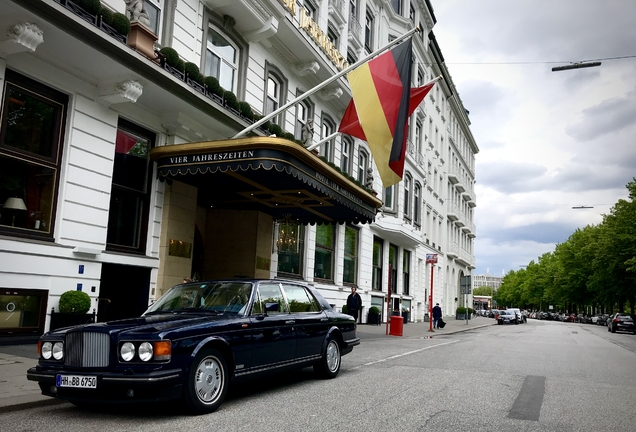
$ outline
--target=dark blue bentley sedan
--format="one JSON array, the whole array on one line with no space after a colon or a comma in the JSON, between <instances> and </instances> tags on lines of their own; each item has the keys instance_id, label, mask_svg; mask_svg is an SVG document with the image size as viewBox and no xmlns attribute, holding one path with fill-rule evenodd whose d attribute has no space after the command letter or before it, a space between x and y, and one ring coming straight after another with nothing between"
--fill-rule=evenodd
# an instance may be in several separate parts
<instances>
[{"instance_id":1,"label":"dark blue bentley sedan","mask_svg":"<svg viewBox=\"0 0 636 432\"><path fill-rule=\"evenodd\" d=\"M98 402L144 402L181 399L194 414L212 412L222 404L230 382L294 368L312 366L317 373L326 378L337 377L343 356L361 342L356 336L356 323L352 317L335 311L317 291L308 285L294 281L270 280L218 280L177 285L161 297L139 318L77 326L45 333L39 340L39 364L27 372L28 379L39 382L42 394L67 400L77 405L88 405Z\"/></svg>"}]
</instances>

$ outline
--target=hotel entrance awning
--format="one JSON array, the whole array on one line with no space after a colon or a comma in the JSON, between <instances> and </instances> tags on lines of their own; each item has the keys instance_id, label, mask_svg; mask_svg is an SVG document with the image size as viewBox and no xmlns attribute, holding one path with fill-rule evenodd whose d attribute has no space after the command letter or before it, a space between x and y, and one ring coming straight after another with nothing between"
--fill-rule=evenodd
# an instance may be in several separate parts
<instances>
[{"instance_id":1,"label":"hotel entrance awning","mask_svg":"<svg viewBox=\"0 0 636 432\"><path fill-rule=\"evenodd\" d=\"M220 209L255 210L269 214L278 220L287 218L304 224L327 223L372 223L382 202L301 146L285 139L270 137L250 137L238 139L173 145L153 148L149 156L157 162L158 174L160 178L177 180L198 188L198 204Z\"/></svg>"}]
</instances>

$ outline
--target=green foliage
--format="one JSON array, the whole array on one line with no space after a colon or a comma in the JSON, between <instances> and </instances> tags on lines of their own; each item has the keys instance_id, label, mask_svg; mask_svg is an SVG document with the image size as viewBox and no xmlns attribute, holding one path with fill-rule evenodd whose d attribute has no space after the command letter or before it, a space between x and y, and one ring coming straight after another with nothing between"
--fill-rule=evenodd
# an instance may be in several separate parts
<instances>
[{"instance_id":1,"label":"green foliage","mask_svg":"<svg viewBox=\"0 0 636 432\"><path fill-rule=\"evenodd\" d=\"M66 313L70 313L85 314L90 308L91 304L91 300L89 296L85 292L81 291L68 291L63 293L59 301L59 312Z\"/></svg>"},{"instance_id":2,"label":"green foliage","mask_svg":"<svg viewBox=\"0 0 636 432\"><path fill-rule=\"evenodd\" d=\"M112 21L114 13L108 8L103 6L101 6L98 13L102 18L102 22L103 22L111 26L112 26Z\"/></svg>"},{"instance_id":3,"label":"green foliage","mask_svg":"<svg viewBox=\"0 0 636 432\"><path fill-rule=\"evenodd\" d=\"M246 102L243 101L239 102L239 110L243 116L247 117L245 118L253 119L254 115L251 105Z\"/></svg>"},{"instance_id":4,"label":"green foliage","mask_svg":"<svg viewBox=\"0 0 636 432\"><path fill-rule=\"evenodd\" d=\"M189 62L185 62L185 72L190 79L196 81L198 78L200 72L199 68L195 63Z\"/></svg>"},{"instance_id":5,"label":"green foliage","mask_svg":"<svg viewBox=\"0 0 636 432\"><path fill-rule=\"evenodd\" d=\"M185 72L185 64L184 60L180 59L178 59L177 64L176 62L175 68L182 72Z\"/></svg>"},{"instance_id":6,"label":"green foliage","mask_svg":"<svg viewBox=\"0 0 636 432\"><path fill-rule=\"evenodd\" d=\"M207 76L209 77L205 77L204 82L210 92L219 96L223 96L223 90L221 87L217 78L212 76Z\"/></svg>"},{"instance_id":7,"label":"green foliage","mask_svg":"<svg viewBox=\"0 0 636 432\"><path fill-rule=\"evenodd\" d=\"M480 287L476 287L473 291L473 295L480 296L492 296L493 294L493 287L481 286Z\"/></svg>"},{"instance_id":8,"label":"green foliage","mask_svg":"<svg viewBox=\"0 0 636 432\"><path fill-rule=\"evenodd\" d=\"M347 313L348 311L347 305L343 305L342 309L342 313Z\"/></svg>"},{"instance_id":9,"label":"green foliage","mask_svg":"<svg viewBox=\"0 0 636 432\"><path fill-rule=\"evenodd\" d=\"M278 137L280 137L283 135L283 131L281 127L277 124L273 123L269 129L269 130Z\"/></svg>"},{"instance_id":10,"label":"green foliage","mask_svg":"<svg viewBox=\"0 0 636 432\"><path fill-rule=\"evenodd\" d=\"M456 312L457 314L461 315L466 313L466 308L463 306L459 306L458 308L457 306Z\"/></svg>"},{"instance_id":11,"label":"green foliage","mask_svg":"<svg viewBox=\"0 0 636 432\"><path fill-rule=\"evenodd\" d=\"M295 137L294 134L287 132L286 131L283 135L283 139L284 138L290 141L295 141Z\"/></svg>"},{"instance_id":12,"label":"green foliage","mask_svg":"<svg viewBox=\"0 0 636 432\"><path fill-rule=\"evenodd\" d=\"M618 311L636 313L636 178L626 185L629 192L629 199L618 201L599 225L589 225L573 232L565 242L557 244L553 252L542 255L537 262L531 261L526 268L510 272L504 277L502 285L493 297L499 306L515 306L534 309L548 310L548 305L552 305L555 311L567 311L571 313L590 312L594 313Z\"/></svg>"},{"instance_id":13,"label":"green foliage","mask_svg":"<svg viewBox=\"0 0 636 432\"><path fill-rule=\"evenodd\" d=\"M223 93L223 98L226 102L227 106L239 112L240 108L237 98L235 94L228 90Z\"/></svg>"},{"instance_id":14,"label":"green foliage","mask_svg":"<svg viewBox=\"0 0 636 432\"><path fill-rule=\"evenodd\" d=\"M99 12L101 7L101 3L100 0L76 0L75 2L85 10L93 15L97 15Z\"/></svg>"},{"instance_id":15,"label":"green foliage","mask_svg":"<svg viewBox=\"0 0 636 432\"><path fill-rule=\"evenodd\" d=\"M380 310L379 308L375 306L371 306L369 309L369 314L372 315L380 315Z\"/></svg>"},{"instance_id":16,"label":"green foliage","mask_svg":"<svg viewBox=\"0 0 636 432\"><path fill-rule=\"evenodd\" d=\"M119 33L123 35L128 35L131 29L130 20L125 16L127 15L117 12L112 15L112 17L110 25Z\"/></svg>"},{"instance_id":17,"label":"green foliage","mask_svg":"<svg viewBox=\"0 0 636 432\"><path fill-rule=\"evenodd\" d=\"M468 308L468 312L471 316L474 312L474 309L472 308Z\"/></svg>"},{"instance_id":18,"label":"green foliage","mask_svg":"<svg viewBox=\"0 0 636 432\"><path fill-rule=\"evenodd\" d=\"M159 53L164 57L166 62L169 66L176 67L180 59L179 58L178 52L174 49L170 47L164 47L160 49Z\"/></svg>"}]
</instances>

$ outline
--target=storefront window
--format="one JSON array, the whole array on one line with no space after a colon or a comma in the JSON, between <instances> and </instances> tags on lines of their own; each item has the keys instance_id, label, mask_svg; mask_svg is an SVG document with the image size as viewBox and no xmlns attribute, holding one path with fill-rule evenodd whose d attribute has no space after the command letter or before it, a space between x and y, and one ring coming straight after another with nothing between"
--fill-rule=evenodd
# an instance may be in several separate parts
<instances>
[{"instance_id":1,"label":"storefront window","mask_svg":"<svg viewBox=\"0 0 636 432\"><path fill-rule=\"evenodd\" d=\"M44 291L15 289L3 289L0 295L0 333L13 333L40 332L44 330L44 321L47 297L48 292Z\"/></svg>"},{"instance_id":2,"label":"storefront window","mask_svg":"<svg viewBox=\"0 0 636 432\"><path fill-rule=\"evenodd\" d=\"M288 222L286 223L280 223L278 227L277 247L278 253L278 272L298 277L302 277L302 271L304 251L304 226L297 223Z\"/></svg>"},{"instance_id":3,"label":"storefront window","mask_svg":"<svg viewBox=\"0 0 636 432\"><path fill-rule=\"evenodd\" d=\"M346 226L345 231L344 258L343 283L356 284L357 260L358 238L358 230L352 227Z\"/></svg>"}]
</instances>

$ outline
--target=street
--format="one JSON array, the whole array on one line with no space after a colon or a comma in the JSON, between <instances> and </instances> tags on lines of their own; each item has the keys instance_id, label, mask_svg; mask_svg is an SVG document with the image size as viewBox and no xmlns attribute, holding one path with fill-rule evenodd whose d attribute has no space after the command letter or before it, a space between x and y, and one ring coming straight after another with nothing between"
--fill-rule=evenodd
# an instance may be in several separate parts
<instances>
[{"instance_id":1,"label":"street","mask_svg":"<svg viewBox=\"0 0 636 432\"><path fill-rule=\"evenodd\" d=\"M316 380L311 368L234 387L218 412L202 416L189 416L175 404L147 407L113 407L96 410L81 410L67 403L39 407L1 414L0 421L12 431L146 431L240 430L277 431L454 431L477 430L554 431L631 431L636 423L633 393L636 383L636 336L629 334L611 334L602 326L530 320L524 325L492 326L446 336L436 333L435 338L417 337L403 338L366 334L364 325L358 330L363 342L344 358L340 375L334 380Z\"/></svg>"}]
</instances>

